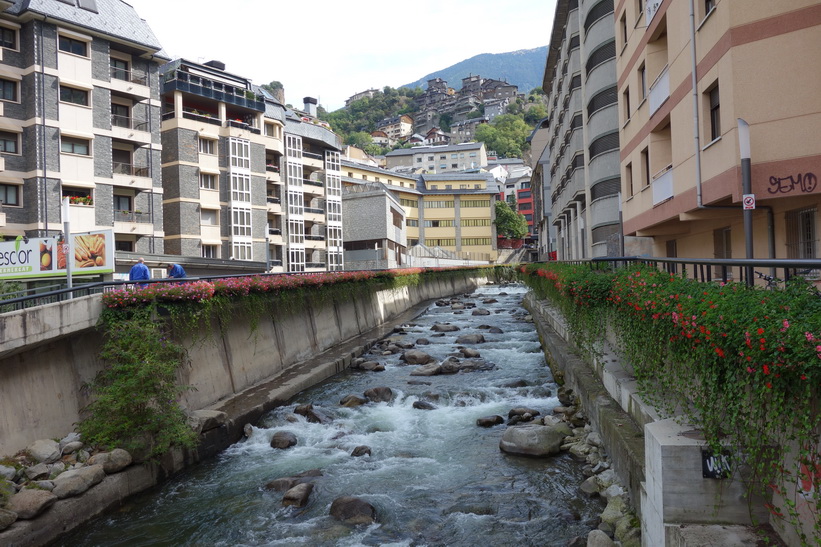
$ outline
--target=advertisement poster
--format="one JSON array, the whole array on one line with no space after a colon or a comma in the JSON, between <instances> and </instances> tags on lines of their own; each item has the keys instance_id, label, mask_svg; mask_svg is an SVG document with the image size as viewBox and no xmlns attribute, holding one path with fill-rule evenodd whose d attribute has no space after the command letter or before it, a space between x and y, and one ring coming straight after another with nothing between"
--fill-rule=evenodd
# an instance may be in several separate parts
<instances>
[{"instance_id":1,"label":"advertisement poster","mask_svg":"<svg viewBox=\"0 0 821 547\"><path fill-rule=\"evenodd\" d=\"M67 258L71 259L72 276L112 273L114 269L114 236L112 230L70 234L71 247L56 237L42 238L29 238L27 242L22 238L10 241L0 242L0 279L27 279L66 276L67 270Z\"/></svg>"}]
</instances>

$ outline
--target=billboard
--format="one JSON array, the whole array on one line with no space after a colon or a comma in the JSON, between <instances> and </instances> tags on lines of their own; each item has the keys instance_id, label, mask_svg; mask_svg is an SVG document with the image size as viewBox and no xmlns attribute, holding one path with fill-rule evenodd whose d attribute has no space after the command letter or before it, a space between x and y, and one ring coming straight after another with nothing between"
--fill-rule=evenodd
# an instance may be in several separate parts
<instances>
[{"instance_id":1,"label":"billboard","mask_svg":"<svg viewBox=\"0 0 821 547\"><path fill-rule=\"evenodd\" d=\"M0 279L28 279L67 276L67 258L71 259L72 276L112 273L115 265L114 256L114 235L112 230L70 234L70 246L56 237L40 238L30 238L26 242L22 237L12 241L0 242Z\"/></svg>"}]
</instances>

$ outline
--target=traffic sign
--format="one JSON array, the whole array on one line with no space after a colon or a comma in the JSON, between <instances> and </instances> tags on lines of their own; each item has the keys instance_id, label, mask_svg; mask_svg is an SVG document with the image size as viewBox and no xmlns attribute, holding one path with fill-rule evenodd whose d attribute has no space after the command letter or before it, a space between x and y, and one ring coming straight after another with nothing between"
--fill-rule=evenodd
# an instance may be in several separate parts
<instances>
[{"instance_id":1,"label":"traffic sign","mask_svg":"<svg viewBox=\"0 0 821 547\"><path fill-rule=\"evenodd\" d=\"M743 194L743 200L742 198L743 206L743 210L754 210L756 207L755 194Z\"/></svg>"}]
</instances>

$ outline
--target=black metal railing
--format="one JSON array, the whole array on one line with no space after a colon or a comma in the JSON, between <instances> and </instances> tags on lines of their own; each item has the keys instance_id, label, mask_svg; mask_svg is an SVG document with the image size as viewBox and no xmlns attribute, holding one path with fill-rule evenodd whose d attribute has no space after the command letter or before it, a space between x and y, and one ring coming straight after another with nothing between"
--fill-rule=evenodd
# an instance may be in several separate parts
<instances>
[{"instance_id":1,"label":"black metal railing","mask_svg":"<svg viewBox=\"0 0 821 547\"><path fill-rule=\"evenodd\" d=\"M112 79L124 81L145 86L148 86L148 76L145 74L141 74L121 68L114 67L110 67L110 74Z\"/></svg>"},{"instance_id":2,"label":"black metal railing","mask_svg":"<svg viewBox=\"0 0 821 547\"><path fill-rule=\"evenodd\" d=\"M577 261L565 261L572 263L588 263L592 265L608 264L614 268L632 264L646 264L655 266L669 273L691 278L703 282L737 282L752 286L758 277L755 272L761 272L765 275L785 281L797 275L814 279L821 271L821 259L722 259L631 257L600 257L589 260Z\"/></svg>"},{"instance_id":3,"label":"black metal railing","mask_svg":"<svg viewBox=\"0 0 821 547\"><path fill-rule=\"evenodd\" d=\"M152 223L151 214L139 211L119 210L114 210L114 222L127 222L148 224Z\"/></svg>"},{"instance_id":4,"label":"black metal railing","mask_svg":"<svg viewBox=\"0 0 821 547\"><path fill-rule=\"evenodd\" d=\"M327 237L323 235L319 235L305 234L304 238L306 239L304 240L319 241L325 241Z\"/></svg>"},{"instance_id":5,"label":"black metal railing","mask_svg":"<svg viewBox=\"0 0 821 547\"><path fill-rule=\"evenodd\" d=\"M148 122L146 121L127 116L112 114L111 119L112 126L142 131L148 131Z\"/></svg>"},{"instance_id":6,"label":"black metal railing","mask_svg":"<svg viewBox=\"0 0 821 547\"><path fill-rule=\"evenodd\" d=\"M274 196L267 196L266 199L267 203L277 204L281 204L281 198Z\"/></svg>"}]
</instances>

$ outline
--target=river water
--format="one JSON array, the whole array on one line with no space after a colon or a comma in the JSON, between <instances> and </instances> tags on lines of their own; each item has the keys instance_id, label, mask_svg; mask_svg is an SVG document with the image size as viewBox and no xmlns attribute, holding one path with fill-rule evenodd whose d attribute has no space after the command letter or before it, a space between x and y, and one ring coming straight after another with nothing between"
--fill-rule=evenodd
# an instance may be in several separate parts
<instances>
[{"instance_id":1,"label":"river water","mask_svg":"<svg viewBox=\"0 0 821 547\"><path fill-rule=\"evenodd\" d=\"M470 308L461 312L433 304L393 339L412 342L424 337L432 343L416 346L440 361L457 352L455 340L461 334L482 333L487 342L473 346L483 359L497 365L494 370L422 377L409 374L418 367L400 362L400 354L366 356L386 365L383 372L348 371L298 395L291 404L272 411L255 426L251 436L227 449L217 457L183 472L168 482L132 499L119 511L100 517L58 541L59 545L86 546L212 545L329 546L385 545L408 546L560 546L595 527L604 505L577 495L577 487L584 479L580 465L564 454L547 459L532 459L507 455L498 448L505 425L478 428L476 419L493 414L507 418L509 409L526 405L548 415L557 404L556 387L542 354L536 331L520 304L527 290L521 285L489 285L459 299L490 311L492 315L474 316ZM266 482L320 468L307 507L282 507L282 492L265 489ZM329 517L330 503L339 496L357 496L377 508L377 524L348 526ZM394 400L350 408L339 406L341 398L381 385L393 389ZM333 419L329 424L311 423L293 413L295 405L308 403ZM270 439L277 430L295 433L299 444L284 451L270 448ZM460 326L460 331L437 336L431 325L447 322ZM371 456L351 457L352 449L363 444L371 448ZM432 403L432 411L412 408L416 400ZM486 327L498 327L503 333L491 334Z\"/></svg>"}]
</instances>

